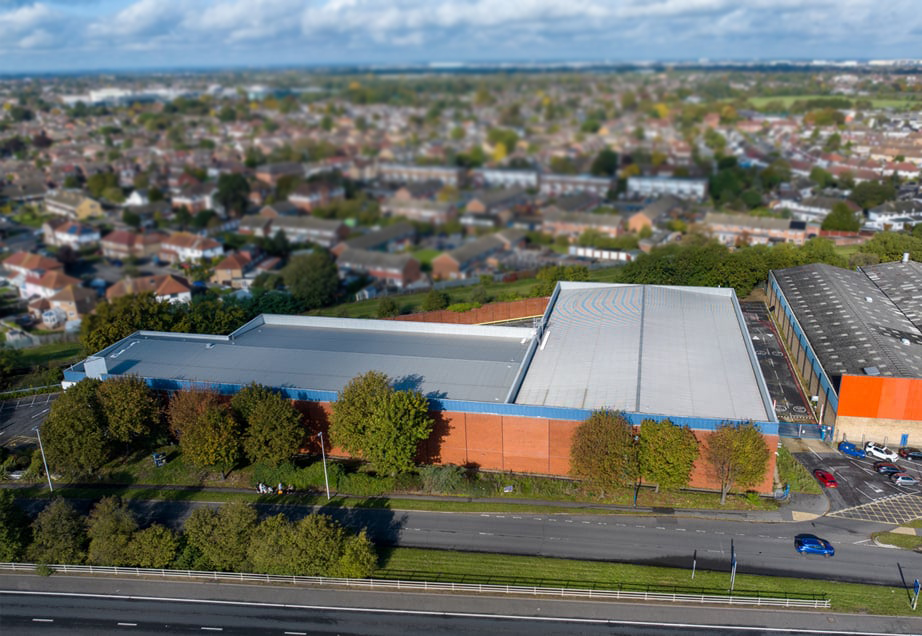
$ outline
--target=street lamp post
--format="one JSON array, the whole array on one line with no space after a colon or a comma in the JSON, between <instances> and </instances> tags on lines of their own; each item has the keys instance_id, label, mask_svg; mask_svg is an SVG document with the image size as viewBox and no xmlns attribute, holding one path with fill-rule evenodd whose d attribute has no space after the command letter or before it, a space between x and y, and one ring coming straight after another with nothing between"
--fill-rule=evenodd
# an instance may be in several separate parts
<instances>
[{"instance_id":1,"label":"street lamp post","mask_svg":"<svg viewBox=\"0 0 922 636\"><path fill-rule=\"evenodd\" d=\"M37 434L39 444L48 483L50 491L53 492L53 486L45 455L41 438L40 433L40 427L35 427L35 431Z\"/></svg>"},{"instance_id":2,"label":"street lamp post","mask_svg":"<svg viewBox=\"0 0 922 636\"><path fill-rule=\"evenodd\" d=\"M320 441L324 474L325 483L327 500L329 501L331 497L329 488L327 468L325 458L325 452L322 432L318 432L318 437Z\"/></svg>"}]
</instances>

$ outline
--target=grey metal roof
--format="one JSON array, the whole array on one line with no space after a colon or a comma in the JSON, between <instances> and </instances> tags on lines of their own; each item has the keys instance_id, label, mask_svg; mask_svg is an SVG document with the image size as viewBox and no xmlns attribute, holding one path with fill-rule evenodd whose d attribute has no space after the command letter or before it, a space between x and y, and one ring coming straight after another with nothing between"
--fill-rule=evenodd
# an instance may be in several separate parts
<instances>
[{"instance_id":1,"label":"grey metal roof","mask_svg":"<svg viewBox=\"0 0 922 636\"><path fill-rule=\"evenodd\" d=\"M111 374L135 374L142 377L233 384L257 382L273 387L339 391L354 377L369 370L380 370L392 378L398 388L415 388L432 397L483 402L504 402L515 378L535 330L523 328L462 326L422 323L263 315L228 337L139 332L94 356L105 360L105 371ZM100 370L88 361L83 365L91 376Z\"/></svg>"},{"instance_id":2,"label":"grey metal roof","mask_svg":"<svg viewBox=\"0 0 922 636\"><path fill-rule=\"evenodd\" d=\"M607 408L644 413L694 417L765 420L772 417L767 411L760 373L750 354L748 338L731 289L578 283L561 283L561 290L549 314L546 330L516 398L516 403L589 409Z\"/></svg>"},{"instance_id":3,"label":"grey metal roof","mask_svg":"<svg viewBox=\"0 0 922 636\"><path fill-rule=\"evenodd\" d=\"M899 262L883 263L878 265L866 266L861 269L869 279L877 285L917 328L922 329L922 264L914 261L909 261L905 263Z\"/></svg>"},{"instance_id":4,"label":"grey metal roof","mask_svg":"<svg viewBox=\"0 0 922 636\"><path fill-rule=\"evenodd\" d=\"M826 373L835 384L843 374L864 374L864 369L875 366L883 376L922 377L922 333L887 295L864 273L821 264L810 264L772 272Z\"/></svg>"},{"instance_id":5,"label":"grey metal roof","mask_svg":"<svg viewBox=\"0 0 922 636\"><path fill-rule=\"evenodd\" d=\"M411 224L407 222L399 222L371 232L351 238L344 243L350 248L359 249L374 249L385 245L391 241L397 240L415 235L415 227Z\"/></svg>"},{"instance_id":6,"label":"grey metal roof","mask_svg":"<svg viewBox=\"0 0 922 636\"><path fill-rule=\"evenodd\" d=\"M337 259L337 266L358 269L380 269L398 271L402 271L410 261L415 260L411 254L405 253L391 253L348 247Z\"/></svg>"}]
</instances>

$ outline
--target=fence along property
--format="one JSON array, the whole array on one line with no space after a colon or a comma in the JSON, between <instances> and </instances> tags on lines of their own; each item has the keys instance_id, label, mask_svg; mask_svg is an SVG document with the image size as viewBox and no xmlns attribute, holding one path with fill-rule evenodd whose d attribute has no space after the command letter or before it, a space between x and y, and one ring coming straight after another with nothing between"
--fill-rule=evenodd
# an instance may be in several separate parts
<instances>
[{"instance_id":1,"label":"fence along property","mask_svg":"<svg viewBox=\"0 0 922 636\"><path fill-rule=\"evenodd\" d=\"M615 601L620 600L754 606L823 609L831 608L830 599L818 596L795 598L786 598L738 595L713 595L693 593L613 589L587 589L529 586L377 579L356 579L218 572L81 565L50 565L51 570L67 574L90 575L126 575L235 582L253 582L352 588L368 590L398 590L403 591L477 594L481 593L570 598L584 598ZM38 564L22 563L0 563L0 570L34 572Z\"/></svg>"}]
</instances>

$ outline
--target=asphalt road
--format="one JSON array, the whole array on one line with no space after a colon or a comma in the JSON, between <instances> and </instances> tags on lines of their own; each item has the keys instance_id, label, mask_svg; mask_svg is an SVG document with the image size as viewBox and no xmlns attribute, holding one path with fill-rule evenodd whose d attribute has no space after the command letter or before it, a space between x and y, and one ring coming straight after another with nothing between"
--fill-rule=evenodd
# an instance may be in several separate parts
<instances>
[{"instance_id":1,"label":"asphalt road","mask_svg":"<svg viewBox=\"0 0 922 636\"><path fill-rule=\"evenodd\" d=\"M59 393L41 394L0 402L0 445L11 447L36 444L36 435L33 429L42 423L50 410L51 403L58 397Z\"/></svg>"},{"instance_id":2,"label":"asphalt road","mask_svg":"<svg viewBox=\"0 0 922 636\"><path fill-rule=\"evenodd\" d=\"M881 461L874 458L856 459L831 450L827 452L818 453L814 451L795 453L795 457L812 473L814 469L821 468L832 473L839 484L837 488L825 489L830 502L830 512L862 505L897 495L913 494L918 495L922 494L922 490L919 486L907 487L896 487L888 478L876 473L873 468L875 461ZM904 471L915 477L922 483L922 463L901 459L896 462Z\"/></svg>"},{"instance_id":3,"label":"asphalt road","mask_svg":"<svg viewBox=\"0 0 922 636\"><path fill-rule=\"evenodd\" d=\"M420 633L455 634L613 634L648 636L658 635L753 634L905 634L922 631L922 622L919 618L858 616L819 612L617 603L478 595L474 596L319 589L307 587L246 585L108 578L0 574L0 632L7 634L91 634L128 633L137 634L194 633L306 635L311 634L373 634L401 636Z\"/></svg>"},{"instance_id":4,"label":"asphalt road","mask_svg":"<svg viewBox=\"0 0 922 636\"><path fill-rule=\"evenodd\" d=\"M499 514L446 513L352 508L325 508L321 510L354 528L365 527L376 542L400 546L583 559L690 568L695 555L698 568L729 572L731 552L735 550L739 573L744 573L894 585L903 585L922 576L922 555L875 546L869 539L870 533L890 526L837 518L821 518L814 522L792 523L758 523L723 521L668 516ZM139 501L130 503L144 524L154 521L178 526L195 507L209 504L194 502L161 502ZM793 548L793 537L800 533L812 533L831 541L837 550L834 558L800 555ZM310 508L268 505L259 507L262 514L304 515ZM44 503L33 501L31 512ZM817 582L817 591L822 592L822 583Z\"/></svg>"}]
</instances>

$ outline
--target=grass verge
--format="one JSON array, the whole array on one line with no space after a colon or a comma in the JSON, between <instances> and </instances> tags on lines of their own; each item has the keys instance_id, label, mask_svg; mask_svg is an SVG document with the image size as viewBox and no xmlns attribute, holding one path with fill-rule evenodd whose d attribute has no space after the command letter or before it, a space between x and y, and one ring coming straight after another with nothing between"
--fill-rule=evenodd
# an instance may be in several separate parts
<instances>
[{"instance_id":1,"label":"grass verge","mask_svg":"<svg viewBox=\"0 0 922 636\"><path fill-rule=\"evenodd\" d=\"M22 350L22 356L19 364L25 368L33 368L54 363L58 366L77 361L83 351L82 345L78 342L61 342L59 343L52 343Z\"/></svg>"},{"instance_id":2,"label":"grass verge","mask_svg":"<svg viewBox=\"0 0 922 636\"><path fill-rule=\"evenodd\" d=\"M651 591L726 594L729 584L729 573L698 569L694 581L690 577L690 570L683 569L537 557L487 554L405 548L393 548L382 552L382 564L373 575L379 578L474 583L610 589L647 589ZM737 574L734 594L741 596L789 597L798 598L828 595L834 611L890 615L910 614L907 590L892 587L830 582L817 580Z\"/></svg>"},{"instance_id":3,"label":"grass verge","mask_svg":"<svg viewBox=\"0 0 922 636\"><path fill-rule=\"evenodd\" d=\"M814 478L798 460L784 447L780 447L777 451L777 466L780 478L783 483L790 484L792 491L811 494L821 494L822 490Z\"/></svg>"}]
</instances>

